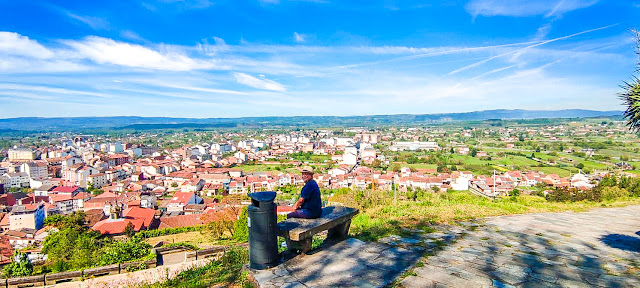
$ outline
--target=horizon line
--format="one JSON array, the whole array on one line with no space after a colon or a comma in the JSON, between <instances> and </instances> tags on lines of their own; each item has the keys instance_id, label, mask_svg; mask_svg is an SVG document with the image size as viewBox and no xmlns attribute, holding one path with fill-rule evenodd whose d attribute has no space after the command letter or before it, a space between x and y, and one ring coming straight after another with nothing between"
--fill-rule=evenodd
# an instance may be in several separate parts
<instances>
[{"instance_id":1,"label":"horizon line","mask_svg":"<svg viewBox=\"0 0 640 288\"><path fill-rule=\"evenodd\" d=\"M624 110L596 110L576 108L569 108L553 110L543 110L513 109L498 108L498 109L477 110L461 112L424 113L420 114L414 113L380 114L348 115L341 116L333 115L304 115L282 116L249 116L227 117L208 117L204 118L194 117L184 117L162 116L151 116L129 115L105 116L54 116L50 117L32 116L27 116L7 118L0 118L0 120L22 119L31 118L45 119L66 118L111 118L126 117L149 118L165 118L169 119L173 118L178 119L230 119L253 118L263 118L267 117L272 118L284 118L307 117L335 117L339 118L354 117L390 116L413 115L434 115L457 114L463 114L479 112L502 111L516 111L539 112L558 112L562 111L575 110L595 112L619 112L623 114Z\"/></svg>"}]
</instances>

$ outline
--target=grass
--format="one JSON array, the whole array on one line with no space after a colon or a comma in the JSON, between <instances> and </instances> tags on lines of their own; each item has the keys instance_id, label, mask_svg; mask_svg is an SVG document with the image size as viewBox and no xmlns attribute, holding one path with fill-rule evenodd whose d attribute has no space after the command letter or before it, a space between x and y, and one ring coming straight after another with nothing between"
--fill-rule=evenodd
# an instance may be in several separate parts
<instances>
[{"instance_id":1,"label":"grass","mask_svg":"<svg viewBox=\"0 0 640 288\"><path fill-rule=\"evenodd\" d=\"M406 167L418 169L436 169L437 167L437 165L435 164L403 164L400 166Z\"/></svg>"},{"instance_id":2,"label":"grass","mask_svg":"<svg viewBox=\"0 0 640 288\"><path fill-rule=\"evenodd\" d=\"M188 243L202 248L211 247L217 245L223 245L232 244L233 240L225 240L224 238L220 239L220 238L217 239L209 235L201 233L200 231L190 231L192 232L187 232L169 235L148 238L144 240L151 245L154 246L161 241L165 243ZM230 235L224 235L230 238Z\"/></svg>"},{"instance_id":3,"label":"grass","mask_svg":"<svg viewBox=\"0 0 640 288\"><path fill-rule=\"evenodd\" d=\"M204 266L189 269L182 272L172 279L165 279L164 281L152 284L142 285L141 287L153 288L176 287L200 288L216 286L217 287L252 287L247 277L247 272L242 270L244 265L249 262L248 249L241 247L234 247L226 252L219 260L215 260Z\"/></svg>"},{"instance_id":4,"label":"grass","mask_svg":"<svg viewBox=\"0 0 640 288\"><path fill-rule=\"evenodd\" d=\"M557 167L534 167L533 170L543 172L546 174L556 174L561 177L566 177L570 176L571 172L571 171L568 170L563 168Z\"/></svg>"},{"instance_id":5,"label":"grass","mask_svg":"<svg viewBox=\"0 0 640 288\"><path fill-rule=\"evenodd\" d=\"M352 221L350 234L357 238L367 241L374 241L389 235L401 235L412 229L421 229L427 232L434 230L429 225L467 220L491 216L531 213L569 211L580 212L601 206L601 202L575 202L571 203L551 202L542 197L526 195L501 198L494 201L477 196L467 191L457 191L449 193L439 193L425 192L424 196L418 198L418 201L400 200L397 205L393 206L393 200L384 199L378 203L365 207L360 207L360 213ZM614 207L619 207L634 204L640 204L640 198L627 198L629 199L607 203ZM333 199L332 202L339 202L343 199L355 199L349 195L341 195L340 199ZM344 205L357 207L347 201Z\"/></svg>"}]
</instances>

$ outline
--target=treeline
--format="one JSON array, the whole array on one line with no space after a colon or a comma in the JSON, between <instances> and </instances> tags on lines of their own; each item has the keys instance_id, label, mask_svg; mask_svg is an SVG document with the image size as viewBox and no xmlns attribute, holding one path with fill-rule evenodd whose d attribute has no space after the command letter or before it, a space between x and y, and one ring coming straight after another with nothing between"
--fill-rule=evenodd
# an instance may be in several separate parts
<instances>
[{"instance_id":1,"label":"treeline","mask_svg":"<svg viewBox=\"0 0 640 288\"><path fill-rule=\"evenodd\" d=\"M548 201L561 202L594 201L594 202L609 201L627 198L630 197L640 197L640 179L626 176L617 177L612 175L608 175L603 178L597 186L589 190L582 190L574 188L555 188L545 196Z\"/></svg>"},{"instance_id":2,"label":"treeline","mask_svg":"<svg viewBox=\"0 0 640 288\"><path fill-rule=\"evenodd\" d=\"M53 227L43 244L42 253L47 255L49 260L42 265L33 267L20 253L16 253L18 260L11 263L3 268L3 277L15 277L67 271L107 265L155 257L155 254L151 254L151 245L142 241L139 237L130 238L124 241L117 241L107 238L101 237L100 233L89 229L85 225L85 214L81 212L76 212L66 216L56 215L46 219L44 223Z\"/></svg>"}]
</instances>

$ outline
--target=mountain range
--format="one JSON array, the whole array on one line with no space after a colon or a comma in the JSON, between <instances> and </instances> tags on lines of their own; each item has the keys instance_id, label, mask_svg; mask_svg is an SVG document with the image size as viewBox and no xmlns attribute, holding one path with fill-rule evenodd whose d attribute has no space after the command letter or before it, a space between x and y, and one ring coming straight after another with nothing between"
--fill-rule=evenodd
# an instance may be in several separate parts
<instances>
[{"instance_id":1,"label":"mountain range","mask_svg":"<svg viewBox=\"0 0 640 288\"><path fill-rule=\"evenodd\" d=\"M459 113L424 114L372 115L364 116L314 116L266 117L214 118L181 118L159 117L120 116L106 117L60 117L50 118L28 117L0 119L0 131L74 131L104 129L123 130L121 129L142 130L176 128L208 128L241 127L260 127L279 126L283 127L300 126L359 126L417 124L432 124L465 121L478 121L496 119L504 120L523 119L554 118L618 117L622 115L622 111L600 111L576 109L558 110L517 110L500 109Z\"/></svg>"}]
</instances>

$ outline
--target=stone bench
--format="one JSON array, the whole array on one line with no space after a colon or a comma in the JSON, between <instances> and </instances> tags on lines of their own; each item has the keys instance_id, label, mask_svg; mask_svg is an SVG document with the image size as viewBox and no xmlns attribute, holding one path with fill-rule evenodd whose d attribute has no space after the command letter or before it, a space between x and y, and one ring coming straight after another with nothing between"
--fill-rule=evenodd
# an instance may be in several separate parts
<instances>
[{"instance_id":1,"label":"stone bench","mask_svg":"<svg viewBox=\"0 0 640 288\"><path fill-rule=\"evenodd\" d=\"M289 250L294 252L299 249L302 253L308 252L311 248L313 235L323 231L328 230L327 240L337 242L343 240L347 237L351 221L354 216L358 214L358 209L346 207L326 207L322 209L322 214L321 218L311 219L293 218L277 223L278 232L278 236L285 238Z\"/></svg>"}]
</instances>

